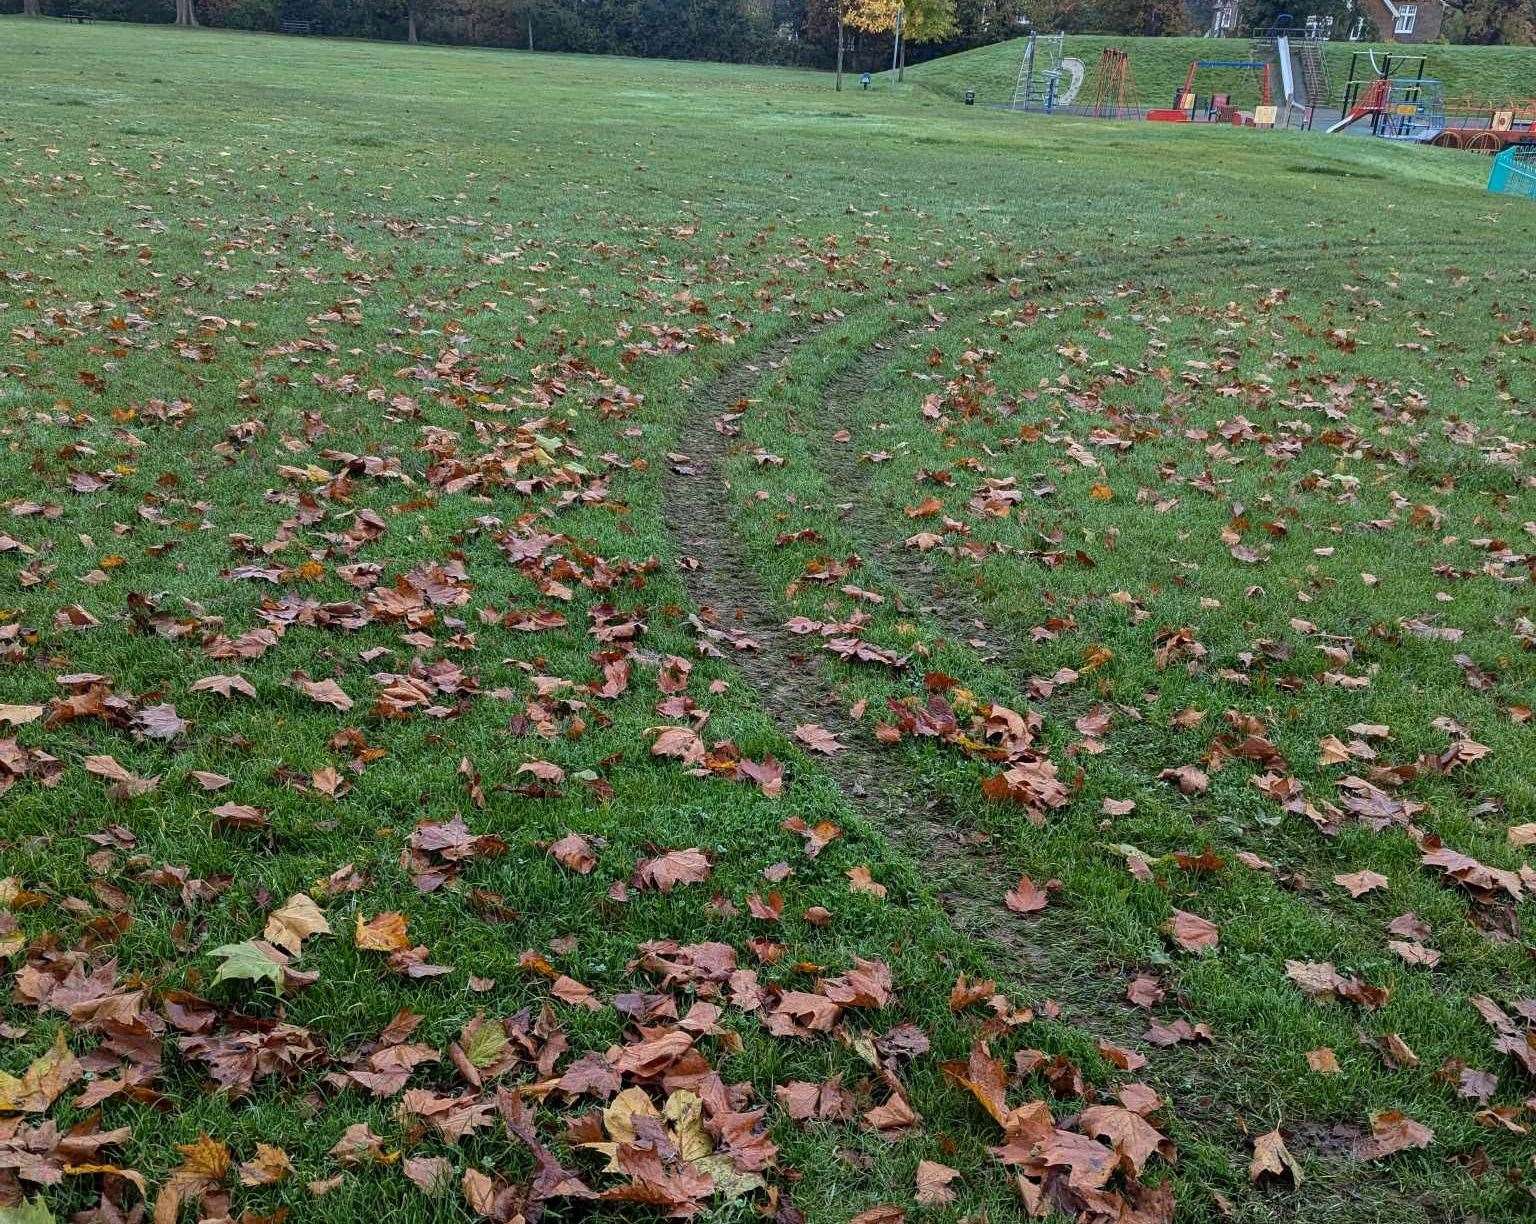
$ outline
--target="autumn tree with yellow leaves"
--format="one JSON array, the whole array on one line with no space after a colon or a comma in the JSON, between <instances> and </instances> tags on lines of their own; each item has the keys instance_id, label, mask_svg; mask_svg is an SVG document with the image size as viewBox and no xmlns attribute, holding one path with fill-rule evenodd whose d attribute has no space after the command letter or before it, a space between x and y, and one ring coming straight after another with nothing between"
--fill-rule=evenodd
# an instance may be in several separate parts
<instances>
[{"instance_id":1,"label":"autumn tree with yellow leaves","mask_svg":"<svg viewBox=\"0 0 1536 1224\"><path fill-rule=\"evenodd\" d=\"M898 80L903 79L905 63L905 47L908 42L935 42L947 37L955 30L954 0L844 0L846 7L841 14L847 25L868 33L890 33L894 39L893 54Z\"/></svg>"}]
</instances>

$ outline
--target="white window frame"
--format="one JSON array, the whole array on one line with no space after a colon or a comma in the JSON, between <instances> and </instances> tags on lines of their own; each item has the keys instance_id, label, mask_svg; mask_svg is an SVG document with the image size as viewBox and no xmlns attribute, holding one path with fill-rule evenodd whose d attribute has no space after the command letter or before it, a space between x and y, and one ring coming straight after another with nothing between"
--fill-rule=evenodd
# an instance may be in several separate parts
<instances>
[{"instance_id":1,"label":"white window frame","mask_svg":"<svg viewBox=\"0 0 1536 1224\"><path fill-rule=\"evenodd\" d=\"M1413 33L1415 29L1418 4L1404 4L1395 8L1394 34L1404 35Z\"/></svg>"}]
</instances>

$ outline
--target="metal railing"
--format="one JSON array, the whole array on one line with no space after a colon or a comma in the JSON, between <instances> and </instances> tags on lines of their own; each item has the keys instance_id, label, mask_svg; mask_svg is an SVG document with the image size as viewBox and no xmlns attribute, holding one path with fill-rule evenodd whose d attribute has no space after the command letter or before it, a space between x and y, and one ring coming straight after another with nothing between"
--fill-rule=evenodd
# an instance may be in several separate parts
<instances>
[{"instance_id":1,"label":"metal railing","mask_svg":"<svg viewBox=\"0 0 1536 1224\"><path fill-rule=\"evenodd\" d=\"M1494 193L1520 195L1536 199L1536 143L1523 143L1509 146L1494 158L1487 189Z\"/></svg>"}]
</instances>

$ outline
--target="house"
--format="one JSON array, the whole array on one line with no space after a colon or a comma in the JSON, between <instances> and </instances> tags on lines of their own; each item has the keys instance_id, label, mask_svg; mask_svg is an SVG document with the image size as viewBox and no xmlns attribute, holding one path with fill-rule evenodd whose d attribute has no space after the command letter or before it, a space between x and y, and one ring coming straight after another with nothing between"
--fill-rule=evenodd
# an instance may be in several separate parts
<instances>
[{"instance_id":1,"label":"house","mask_svg":"<svg viewBox=\"0 0 1536 1224\"><path fill-rule=\"evenodd\" d=\"M1384 38L1390 41L1406 43L1434 42L1439 38L1444 12L1443 0L1357 0L1359 10L1378 28Z\"/></svg>"}]
</instances>

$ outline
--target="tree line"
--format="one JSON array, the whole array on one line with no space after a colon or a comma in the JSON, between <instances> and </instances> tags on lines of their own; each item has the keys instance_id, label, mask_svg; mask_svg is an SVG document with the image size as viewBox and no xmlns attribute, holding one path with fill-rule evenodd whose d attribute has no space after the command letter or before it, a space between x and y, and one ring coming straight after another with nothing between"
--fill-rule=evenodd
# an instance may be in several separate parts
<instances>
[{"instance_id":1,"label":"tree line","mask_svg":"<svg viewBox=\"0 0 1536 1224\"><path fill-rule=\"evenodd\" d=\"M44 15L83 10L100 19L269 31L301 21L317 34L375 39L829 68L841 67L854 74L889 67L899 46L898 62L928 58L1019 36L1026 27L1025 0L0 0L0 11ZM1208 23L1210 0L1030 0L1027 13L1040 30L1157 35L1199 33ZM1447 0L1452 13L1446 31L1459 41L1486 43L1536 42L1536 0ZM1258 29L1267 13L1285 8L1288 0L1252 0L1244 6L1245 23ZM1349 0L1313 0L1304 11L1348 13Z\"/></svg>"},{"instance_id":2,"label":"tree line","mask_svg":"<svg viewBox=\"0 0 1536 1224\"><path fill-rule=\"evenodd\" d=\"M313 33L331 36L466 45L831 68L837 63L840 26L846 66L851 73L890 67L896 12L904 14L903 40L914 43L914 57L924 58L1017 36L1023 0L0 0L0 11L49 16L82 10L99 19L273 32L291 23L307 23Z\"/></svg>"}]
</instances>

